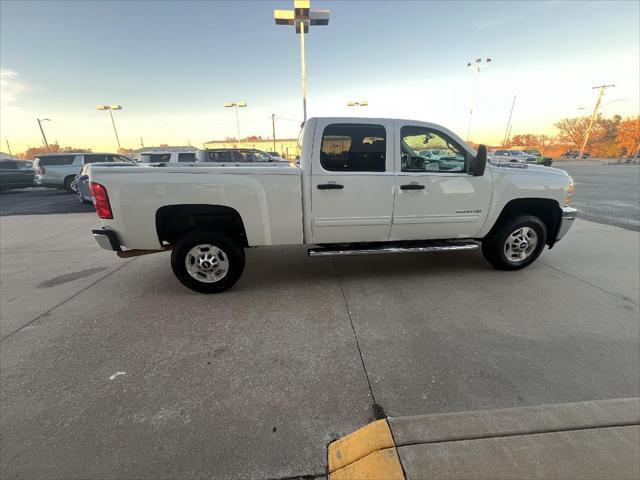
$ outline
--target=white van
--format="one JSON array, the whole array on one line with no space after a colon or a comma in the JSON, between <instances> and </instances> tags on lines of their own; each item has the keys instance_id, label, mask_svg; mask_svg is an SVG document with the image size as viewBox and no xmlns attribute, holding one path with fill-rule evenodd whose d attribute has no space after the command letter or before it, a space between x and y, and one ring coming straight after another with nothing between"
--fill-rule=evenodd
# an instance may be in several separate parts
<instances>
[{"instance_id":1,"label":"white van","mask_svg":"<svg viewBox=\"0 0 640 480\"><path fill-rule=\"evenodd\" d=\"M197 161L196 156L196 151L167 151L159 150L140 153L138 160L139 163L193 163Z\"/></svg>"}]
</instances>

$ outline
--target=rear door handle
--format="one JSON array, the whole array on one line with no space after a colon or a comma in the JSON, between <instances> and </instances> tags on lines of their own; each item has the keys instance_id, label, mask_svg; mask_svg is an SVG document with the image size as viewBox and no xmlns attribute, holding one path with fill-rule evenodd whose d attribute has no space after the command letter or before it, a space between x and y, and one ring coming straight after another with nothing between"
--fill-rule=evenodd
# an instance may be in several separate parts
<instances>
[{"instance_id":1,"label":"rear door handle","mask_svg":"<svg viewBox=\"0 0 640 480\"><path fill-rule=\"evenodd\" d=\"M344 187L343 185L334 183L329 183L325 184L319 184L317 185L317 189L323 190L336 189L343 189Z\"/></svg>"},{"instance_id":2,"label":"rear door handle","mask_svg":"<svg viewBox=\"0 0 640 480\"><path fill-rule=\"evenodd\" d=\"M400 188L402 190L420 190L425 189L425 186L420 184L412 183L413 184L409 184L401 185Z\"/></svg>"}]
</instances>

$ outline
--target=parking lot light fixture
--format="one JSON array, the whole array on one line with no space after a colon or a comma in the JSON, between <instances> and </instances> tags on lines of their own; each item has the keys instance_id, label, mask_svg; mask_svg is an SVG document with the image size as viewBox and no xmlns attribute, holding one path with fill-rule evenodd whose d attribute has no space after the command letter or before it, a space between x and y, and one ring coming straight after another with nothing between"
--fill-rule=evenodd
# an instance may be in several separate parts
<instances>
[{"instance_id":1,"label":"parking lot light fixture","mask_svg":"<svg viewBox=\"0 0 640 480\"><path fill-rule=\"evenodd\" d=\"M121 147L114 119L112 112L114 110L121 110L123 106L116 104L110 105L99 105L95 108L98 110L108 110L116 139L118 147L118 151L120 151Z\"/></svg>"},{"instance_id":2,"label":"parking lot light fixture","mask_svg":"<svg viewBox=\"0 0 640 480\"><path fill-rule=\"evenodd\" d=\"M294 10L274 10L274 18L276 25L294 25L296 33L300 35L301 73L301 80L303 103L303 120L305 123L307 118L306 77L305 50L305 34L308 34L310 26L328 26L330 10L311 10L310 5L310 0L294 0Z\"/></svg>"},{"instance_id":3,"label":"parking lot light fixture","mask_svg":"<svg viewBox=\"0 0 640 480\"><path fill-rule=\"evenodd\" d=\"M368 101L349 101L348 103L347 101L347 106L353 107L358 106L363 107L368 106Z\"/></svg>"},{"instance_id":4,"label":"parking lot light fixture","mask_svg":"<svg viewBox=\"0 0 640 480\"><path fill-rule=\"evenodd\" d=\"M51 151L42 125L42 122L47 121L51 121L51 120L47 118L42 118L44 119L37 118L37 120L43 139L46 148L49 153Z\"/></svg>"},{"instance_id":5,"label":"parking lot light fixture","mask_svg":"<svg viewBox=\"0 0 640 480\"><path fill-rule=\"evenodd\" d=\"M478 58L472 62L468 62L467 67L473 69L475 72L470 111L466 140L468 142L469 140L472 121L472 117L474 108L478 82L479 74L481 69L486 67L488 64L492 62L492 58L486 58L483 63L483 58Z\"/></svg>"},{"instance_id":6,"label":"parking lot light fixture","mask_svg":"<svg viewBox=\"0 0 640 480\"><path fill-rule=\"evenodd\" d=\"M237 133L237 139L239 143L241 139L240 134L239 117L238 112L238 108L243 108L247 107L247 103L243 101L244 102L225 102L224 107L227 108L234 108L235 112L236 119Z\"/></svg>"}]
</instances>

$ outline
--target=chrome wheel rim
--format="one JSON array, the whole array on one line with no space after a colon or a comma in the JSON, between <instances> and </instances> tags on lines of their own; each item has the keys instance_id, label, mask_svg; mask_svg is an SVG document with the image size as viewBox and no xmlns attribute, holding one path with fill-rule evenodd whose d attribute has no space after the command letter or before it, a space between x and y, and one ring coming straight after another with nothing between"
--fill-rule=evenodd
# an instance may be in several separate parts
<instances>
[{"instance_id":1,"label":"chrome wheel rim","mask_svg":"<svg viewBox=\"0 0 640 480\"><path fill-rule=\"evenodd\" d=\"M530 227L520 227L511 233L507 238L504 245L504 254L507 260L512 263L520 263L528 259L534 252L538 243L538 236L535 230Z\"/></svg>"},{"instance_id":2,"label":"chrome wheel rim","mask_svg":"<svg viewBox=\"0 0 640 480\"><path fill-rule=\"evenodd\" d=\"M223 250L216 246L211 244L200 244L190 249L187 253L185 259L185 267L190 276L196 280L205 283L213 283L222 280L227 274L229 270L229 260L227 255Z\"/></svg>"}]
</instances>

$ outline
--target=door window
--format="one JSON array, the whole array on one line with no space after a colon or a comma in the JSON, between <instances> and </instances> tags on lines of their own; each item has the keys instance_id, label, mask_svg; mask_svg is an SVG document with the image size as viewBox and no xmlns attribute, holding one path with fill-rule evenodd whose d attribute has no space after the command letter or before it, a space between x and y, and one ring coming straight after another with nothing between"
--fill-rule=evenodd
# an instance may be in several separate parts
<instances>
[{"instance_id":1,"label":"door window","mask_svg":"<svg viewBox=\"0 0 640 480\"><path fill-rule=\"evenodd\" d=\"M463 148L443 133L424 127L404 126L401 130L401 171L406 172L426 172L459 173L465 171L466 152Z\"/></svg>"},{"instance_id":2,"label":"door window","mask_svg":"<svg viewBox=\"0 0 640 480\"><path fill-rule=\"evenodd\" d=\"M328 171L367 172L384 172L386 159L386 132L384 127L379 125L351 124L334 124L326 127L323 133L321 151L321 166Z\"/></svg>"},{"instance_id":3,"label":"door window","mask_svg":"<svg viewBox=\"0 0 640 480\"><path fill-rule=\"evenodd\" d=\"M104 162L108 161L107 156L103 155L86 155L84 159L84 163L87 164L97 163Z\"/></svg>"},{"instance_id":4,"label":"door window","mask_svg":"<svg viewBox=\"0 0 640 480\"><path fill-rule=\"evenodd\" d=\"M187 163L195 162L196 160L195 156L195 152L184 152L178 154L178 162L189 162Z\"/></svg>"},{"instance_id":5,"label":"door window","mask_svg":"<svg viewBox=\"0 0 640 480\"><path fill-rule=\"evenodd\" d=\"M211 151L207 152L208 154L208 161L213 162L231 162L231 151L227 150L220 150L218 151Z\"/></svg>"}]
</instances>

